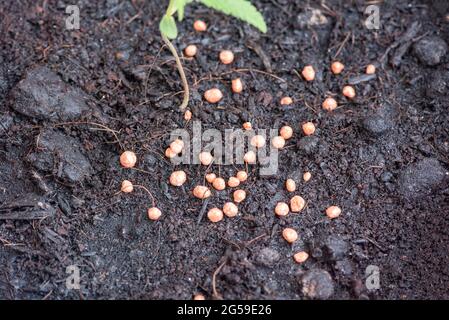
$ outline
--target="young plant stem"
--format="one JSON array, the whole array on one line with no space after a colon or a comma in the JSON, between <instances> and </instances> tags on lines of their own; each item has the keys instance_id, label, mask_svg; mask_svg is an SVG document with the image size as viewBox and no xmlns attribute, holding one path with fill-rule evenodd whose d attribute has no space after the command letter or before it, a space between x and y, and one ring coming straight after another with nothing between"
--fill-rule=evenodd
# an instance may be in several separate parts
<instances>
[{"instance_id":1,"label":"young plant stem","mask_svg":"<svg viewBox=\"0 0 449 320\"><path fill-rule=\"evenodd\" d=\"M133 185L134 187L143 189L144 190L148 193L151 198L152 202L152 206L155 207L155 200L151 192L145 187L141 185Z\"/></svg>"},{"instance_id":2,"label":"young plant stem","mask_svg":"<svg viewBox=\"0 0 449 320\"><path fill-rule=\"evenodd\" d=\"M189 88L185 73L180 59L176 49L171 42L166 36L162 34L162 39L169 49L174 57L176 62L179 74L180 74L184 89L184 94L182 103L179 108L182 112L187 107L189 100Z\"/></svg>"}]
</instances>

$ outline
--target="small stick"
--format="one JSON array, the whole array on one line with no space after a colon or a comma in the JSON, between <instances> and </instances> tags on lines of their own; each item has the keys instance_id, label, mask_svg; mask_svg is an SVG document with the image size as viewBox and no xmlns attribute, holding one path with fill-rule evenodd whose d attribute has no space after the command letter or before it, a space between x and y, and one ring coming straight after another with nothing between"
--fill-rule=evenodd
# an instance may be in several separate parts
<instances>
[{"instance_id":1,"label":"small stick","mask_svg":"<svg viewBox=\"0 0 449 320\"><path fill-rule=\"evenodd\" d=\"M215 271L213 274L212 280L213 294L214 298L218 299L222 299L222 298L219 294L216 289L216 277L226 263L228 261L224 260Z\"/></svg>"},{"instance_id":2,"label":"small stick","mask_svg":"<svg viewBox=\"0 0 449 320\"><path fill-rule=\"evenodd\" d=\"M189 101L189 88L185 73L180 59L176 49L166 36L162 34L162 38L165 43L175 58L179 73L180 74L184 89L184 95L182 103L179 108L182 112L187 106Z\"/></svg>"},{"instance_id":3,"label":"small stick","mask_svg":"<svg viewBox=\"0 0 449 320\"><path fill-rule=\"evenodd\" d=\"M152 206L155 207L155 200L151 192L145 187L141 185L132 185L135 187L140 188L146 191L150 196L152 200Z\"/></svg>"}]
</instances>

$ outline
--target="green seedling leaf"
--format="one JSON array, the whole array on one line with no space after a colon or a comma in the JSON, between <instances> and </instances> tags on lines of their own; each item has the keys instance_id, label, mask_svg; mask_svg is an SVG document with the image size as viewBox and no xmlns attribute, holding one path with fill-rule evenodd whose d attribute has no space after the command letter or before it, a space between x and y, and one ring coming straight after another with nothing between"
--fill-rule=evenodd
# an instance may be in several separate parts
<instances>
[{"instance_id":1,"label":"green seedling leaf","mask_svg":"<svg viewBox=\"0 0 449 320\"><path fill-rule=\"evenodd\" d=\"M248 0L200 0L200 2L209 7L222 12L228 15L235 17L252 25L261 31L266 34L267 28L266 24L262 15L255 6L251 4Z\"/></svg>"},{"instance_id":2,"label":"green seedling leaf","mask_svg":"<svg viewBox=\"0 0 449 320\"><path fill-rule=\"evenodd\" d=\"M177 10L178 14L178 21L182 21L184 17L185 6L189 3L193 1L194 0L175 0L175 6Z\"/></svg>"},{"instance_id":3,"label":"green seedling leaf","mask_svg":"<svg viewBox=\"0 0 449 320\"><path fill-rule=\"evenodd\" d=\"M160 31L161 33L169 39L175 39L177 36L177 28L175 20L172 16L168 15L164 15L159 25Z\"/></svg>"}]
</instances>

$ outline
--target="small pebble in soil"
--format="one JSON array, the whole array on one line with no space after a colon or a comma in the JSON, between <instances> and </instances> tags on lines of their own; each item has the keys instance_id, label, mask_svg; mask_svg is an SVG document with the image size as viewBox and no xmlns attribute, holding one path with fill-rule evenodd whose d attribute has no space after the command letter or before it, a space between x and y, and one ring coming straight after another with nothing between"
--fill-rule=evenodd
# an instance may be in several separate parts
<instances>
[{"instance_id":1,"label":"small pebble in soil","mask_svg":"<svg viewBox=\"0 0 449 320\"><path fill-rule=\"evenodd\" d=\"M286 228L282 231L282 235L285 240L289 243L293 243L298 239L298 235L296 231L294 229L290 228Z\"/></svg>"},{"instance_id":2,"label":"small pebble in soil","mask_svg":"<svg viewBox=\"0 0 449 320\"><path fill-rule=\"evenodd\" d=\"M286 140L290 139L293 135L293 129L289 126L283 126L280 130L280 135Z\"/></svg>"},{"instance_id":3,"label":"small pebble in soil","mask_svg":"<svg viewBox=\"0 0 449 320\"><path fill-rule=\"evenodd\" d=\"M49 172L53 172L54 168L58 167L57 177L71 183L78 183L90 176L93 170L89 160L81 151L84 147L78 140L70 136L64 134L59 131L48 129L43 129L37 141L37 151L28 155L27 159L32 166L39 170Z\"/></svg>"},{"instance_id":4,"label":"small pebble in soil","mask_svg":"<svg viewBox=\"0 0 449 320\"><path fill-rule=\"evenodd\" d=\"M123 181L122 182L121 187L121 191L125 193L131 193L133 190L133 185L129 180L125 180Z\"/></svg>"},{"instance_id":5,"label":"small pebble in soil","mask_svg":"<svg viewBox=\"0 0 449 320\"><path fill-rule=\"evenodd\" d=\"M342 91L343 95L346 97L350 99L353 99L356 95L356 93L354 87L350 86L345 86Z\"/></svg>"},{"instance_id":6,"label":"small pebble in soil","mask_svg":"<svg viewBox=\"0 0 449 320\"><path fill-rule=\"evenodd\" d=\"M285 145L286 141L285 140L282 136L275 136L277 137L273 137L272 142L272 146L277 149L282 149Z\"/></svg>"},{"instance_id":7,"label":"small pebble in soil","mask_svg":"<svg viewBox=\"0 0 449 320\"><path fill-rule=\"evenodd\" d=\"M322 104L322 108L328 111L332 111L336 109L337 107L337 101L334 99L329 97L327 98L326 98Z\"/></svg>"},{"instance_id":8,"label":"small pebble in soil","mask_svg":"<svg viewBox=\"0 0 449 320\"><path fill-rule=\"evenodd\" d=\"M192 116L192 112L190 110L186 110L184 114L184 120L188 121L191 120Z\"/></svg>"},{"instance_id":9,"label":"small pebble in soil","mask_svg":"<svg viewBox=\"0 0 449 320\"><path fill-rule=\"evenodd\" d=\"M341 73L343 71L344 67L344 66L341 62L337 61L336 61L334 62L333 62L331 66L331 71L332 69L333 74L337 75Z\"/></svg>"},{"instance_id":10,"label":"small pebble in soil","mask_svg":"<svg viewBox=\"0 0 449 320\"><path fill-rule=\"evenodd\" d=\"M305 206L305 201L301 196L297 195L293 197L292 198L290 201L290 207L291 211L296 213L302 211Z\"/></svg>"},{"instance_id":11,"label":"small pebble in soil","mask_svg":"<svg viewBox=\"0 0 449 320\"><path fill-rule=\"evenodd\" d=\"M204 151L199 154L199 159L202 165L208 166L209 165L214 161L213 157L210 152L209 152Z\"/></svg>"},{"instance_id":12,"label":"small pebble in soil","mask_svg":"<svg viewBox=\"0 0 449 320\"><path fill-rule=\"evenodd\" d=\"M151 220L158 220L161 216L162 213L161 212L158 208L154 207L148 209L148 218Z\"/></svg>"},{"instance_id":13,"label":"small pebble in soil","mask_svg":"<svg viewBox=\"0 0 449 320\"><path fill-rule=\"evenodd\" d=\"M176 186L178 187L183 185L186 181L186 174L184 171L180 170L178 171L174 171L170 176L169 181L171 185Z\"/></svg>"},{"instance_id":14,"label":"small pebble in soil","mask_svg":"<svg viewBox=\"0 0 449 320\"><path fill-rule=\"evenodd\" d=\"M302 71L302 75L306 81L313 81L315 78L315 71L313 67L309 65L310 66L305 66Z\"/></svg>"},{"instance_id":15,"label":"small pebble in soil","mask_svg":"<svg viewBox=\"0 0 449 320\"><path fill-rule=\"evenodd\" d=\"M193 300L206 300L205 296L202 294L196 294L193 296Z\"/></svg>"},{"instance_id":16,"label":"small pebble in soil","mask_svg":"<svg viewBox=\"0 0 449 320\"><path fill-rule=\"evenodd\" d=\"M331 206L326 209L326 214L328 218L333 219L334 219L340 216L341 212L341 209L337 206Z\"/></svg>"},{"instance_id":17,"label":"small pebble in soil","mask_svg":"<svg viewBox=\"0 0 449 320\"><path fill-rule=\"evenodd\" d=\"M241 93L243 89L243 85L241 79L239 78L235 78L237 79L233 79L231 82L232 91L235 93Z\"/></svg>"},{"instance_id":18,"label":"small pebble in soil","mask_svg":"<svg viewBox=\"0 0 449 320\"><path fill-rule=\"evenodd\" d=\"M296 263L300 264L305 262L308 258L309 257L308 253L304 251L300 251L293 255L293 259L294 259Z\"/></svg>"},{"instance_id":19,"label":"small pebble in soil","mask_svg":"<svg viewBox=\"0 0 449 320\"><path fill-rule=\"evenodd\" d=\"M353 268L351 263L348 259L344 259L342 260L336 261L334 267L335 271L336 271L344 276L350 276L353 272Z\"/></svg>"},{"instance_id":20,"label":"small pebble in soil","mask_svg":"<svg viewBox=\"0 0 449 320\"><path fill-rule=\"evenodd\" d=\"M312 269L303 274L300 282L302 286L302 293L309 298L314 299L328 299L333 295L334 291L334 283L331 276L327 271L320 269Z\"/></svg>"},{"instance_id":21,"label":"small pebble in soil","mask_svg":"<svg viewBox=\"0 0 449 320\"><path fill-rule=\"evenodd\" d=\"M433 158L425 158L423 159L411 164L404 168L400 174L398 183L400 192L403 198L410 200L419 199L430 194L447 178L449 174L443 167L437 159Z\"/></svg>"},{"instance_id":22,"label":"small pebble in soil","mask_svg":"<svg viewBox=\"0 0 449 320\"><path fill-rule=\"evenodd\" d=\"M258 148L263 148L261 147L265 146L266 140L264 136L260 135L255 135L255 136L251 138L250 142L252 146Z\"/></svg>"},{"instance_id":23,"label":"small pebble in soil","mask_svg":"<svg viewBox=\"0 0 449 320\"><path fill-rule=\"evenodd\" d=\"M213 181L217 178L216 174L212 173L207 173L209 174L206 174L205 178L207 182L212 183L213 183Z\"/></svg>"},{"instance_id":24,"label":"small pebble in soil","mask_svg":"<svg viewBox=\"0 0 449 320\"><path fill-rule=\"evenodd\" d=\"M303 179L306 183L307 182L311 179L311 173L307 171L307 173L306 171L303 175Z\"/></svg>"},{"instance_id":25,"label":"small pebble in soil","mask_svg":"<svg viewBox=\"0 0 449 320\"><path fill-rule=\"evenodd\" d=\"M219 57L220 61L225 65L230 64L234 61L234 55L232 51L228 50L224 50L220 52Z\"/></svg>"},{"instance_id":26,"label":"small pebble in soil","mask_svg":"<svg viewBox=\"0 0 449 320\"><path fill-rule=\"evenodd\" d=\"M296 184L294 180L289 178L290 179L287 179L285 184L286 188L286 189L288 192L292 192L296 191Z\"/></svg>"},{"instance_id":27,"label":"small pebble in soil","mask_svg":"<svg viewBox=\"0 0 449 320\"><path fill-rule=\"evenodd\" d=\"M209 188L205 186L199 185L193 189L193 195L197 198L201 199L205 199L211 196L211 192Z\"/></svg>"},{"instance_id":28,"label":"small pebble in soil","mask_svg":"<svg viewBox=\"0 0 449 320\"><path fill-rule=\"evenodd\" d=\"M342 259L346 256L349 249L349 245L341 236L332 234L322 238L317 242L317 247L321 248L324 259L331 261L337 261Z\"/></svg>"},{"instance_id":29,"label":"small pebble in soil","mask_svg":"<svg viewBox=\"0 0 449 320\"><path fill-rule=\"evenodd\" d=\"M362 123L363 128L374 137L377 137L382 135L394 128L396 115L397 113L395 107L388 103L383 103L377 108L368 112L368 113L363 120Z\"/></svg>"},{"instance_id":30,"label":"small pebble in soil","mask_svg":"<svg viewBox=\"0 0 449 320\"><path fill-rule=\"evenodd\" d=\"M247 122L243 123L243 128L246 130L251 130L252 128L252 126L250 122Z\"/></svg>"},{"instance_id":31,"label":"small pebble in soil","mask_svg":"<svg viewBox=\"0 0 449 320\"><path fill-rule=\"evenodd\" d=\"M136 155L134 152L130 151L126 151L122 153L120 157L120 163L122 167L127 168L132 168L135 166L137 159Z\"/></svg>"},{"instance_id":32,"label":"small pebble in soil","mask_svg":"<svg viewBox=\"0 0 449 320\"><path fill-rule=\"evenodd\" d=\"M248 176L246 172L244 171L238 171L236 175L237 179L239 179L240 182L244 182L246 181Z\"/></svg>"},{"instance_id":33,"label":"small pebble in soil","mask_svg":"<svg viewBox=\"0 0 449 320\"><path fill-rule=\"evenodd\" d=\"M441 63L448 50L448 46L446 42L441 38L437 36L428 36L421 39L414 44L414 50L415 54L420 61L422 63L428 66L434 66Z\"/></svg>"},{"instance_id":34,"label":"small pebble in soil","mask_svg":"<svg viewBox=\"0 0 449 320\"><path fill-rule=\"evenodd\" d=\"M239 203L245 200L246 196L246 192L243 190L239 189L239 190L234 191L233 196L234 202Z\"/></svg>"},{"instance_id":35,"label":"small pebble in soil","mask_svg":"<svg viewBox=\"0 0 449 320\"><path fill-rule=\"evenodd\" d=\"M223 218L223 211L218 208L213 208L208 211L207 216L210 221L214 223L221 221Z\"/></svg>"},{"instance_id":36,"label":"small pebble in soil","mask_svg":"<svg viewBox=\"0 0 449 320\"><path fill-rule=\"evenodd\" d=\"M275 214L278 216L287 216L289 212L289 206L284 202L278 202L275 207Z\"/></svg>"},{"instance_id":37,"label":"small pebble in soil","mask_svg":"<svg viewBox=\"0 0 449 320\"><path fill-rule=\"evenodd\" d=\"M256 262L261 265L268 267L271 267L275 265L280 259L280 254L276 251L275 250L268 247L266 247L258 251L256 258Z\"/></svg>"},{"instance_id":38,"label":"small pebble in soil","mask_svg":"<svg viewBox=\"0 0 449 320\"><path fill-rule=\"evenodd\" d=\"M290 105L294 102L293 101L291 97L282 97L280 101L280 104L283 105Z\"/></svg>"},{"instance_id":39,"label":"small pebble in soil","mask_svg":"<svg viewBox=\"0 0 449 320\"><path fill-rule=\"evenodd\" d=\"M366 74L371 75L376 73L376 69L375 65L371 64L369 64L368 66L367 64L366 71L365 70Z\"/></svg>"},{"instance_id":40,"label":"small pebble in soil","mask_svg":"<svg viewBox=\"0 0 449 320\"><path fill-rule=\"evenodd\" d=\"M178 139L177 139L170 143L170 148L173 152L177 154L181 153L184 147L184 142L182 140Z\"/></svg>"},{"instance_id":41,"label":"small pebble in soil","mask_svg":"<svg viewBox=\"0 0 449 320\"><path fill-rule=\"evenodd\" d=\"M207 26L205 22L201 20L197 20L195 21L193 26L195 31L202 32L206 31L207 30Z\"/></svg>"},{"instance_id":42,"label":"small pebble in soil","mask_svg":"<svg viewBox=\"0 0 449 320\"><path fill-rule=\"evenodd\" d=\"M302 127L303 133L307 136L313 135L316 129L315 126L312 122L307 122L302 125Z\"/></svg>"},{"instance_id":43,"label":"small pebble in soil","mask_svg":"<svg viewBox=\"0 0 449 320\"><path fill-rule=\"evenodd\" d=\"M432 72L429 76L426 86L426 96L428 97L444 103L444 105L449 105L449 70L445 69L440 69Z\"/></svg>"},{"instance_id":44,"label":"small pebble in soil","mask_svg":"<svg viewBox=\"0 0 449 320\"><path fill-rule=\"evenodd\" d=\"M240 182L240 180L236 177L230 177L228 180L228 186L232 188L234 188L238 186L239 186Z\"/></svg>"},{"instance_id":45,"label":"small pebble in soil","mask_svg":"<svg viewBox=\"0 0 449 320\"><path fill-rule=\"evenodd\" d=\"M13 104L11 105L14 110L25 116L39 119L52 120L60 120L64 121L77 119L90 110L87 104L88 97L79 89L71 86L62 81L59 76L47 67L37 67L27 71L23 80L21 80L11 92Z\"/></svg>"},{"instance_id":46,"label":"small pebble in soil","mask_svg":"<svg viewBox=\"0 0 449 320\"><path fill-rule=\"evenodd\" d=\"M210 103L216 103L220 101L223 97L223 95L221 91L217 88L213 88L208 90L204 93L204 99Z\"/></svg>"},{"instance_id":47,"label":"small pebble in soil","mask_svg":"<svg viewBox=\"0 0 449 320\"><path fill-rule=\"evenodd\" d=\"M194 57L197 53L197 47L194 45L188 45L184 50L185 55L188 57Z\"/></svg>"},{"instance_id":48,"label":"small pebble in soil","mask_svg":"<svg viewBox=\"0 0 449 320\"><path fill-rule=\"evenodd\" d=\"M212 184L215 189L219 191L221 191L225 189L226 187L226 183L224 179L220 177L219 177L215 179L214 180Z\"/></svg>"},{"instance_id":49,"label":"small pebble in soil","mask_svg":"<svg viewBox=\"0 0 449 320\"><path fill-rule=\"evenodd\" d=\"M238 213L238 206L231 202L226 202L223 207L223 211L226 216L231 218L236 216Z\"/></svg>"}]
</instances>

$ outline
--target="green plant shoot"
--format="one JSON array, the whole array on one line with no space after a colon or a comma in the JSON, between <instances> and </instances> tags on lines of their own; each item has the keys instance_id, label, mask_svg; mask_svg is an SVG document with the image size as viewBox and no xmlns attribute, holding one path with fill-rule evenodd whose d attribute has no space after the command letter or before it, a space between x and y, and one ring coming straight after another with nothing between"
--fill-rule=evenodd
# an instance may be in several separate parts
<instances>
[{"instance_id":1,"label":"green plant shoot","mask_svg":"<svg viewBox=\"0 0 449 320\"><path fill-rule=\"evenodd\" d=\"M182 64L176 49L170 41L172 39L176 39L178 32L176 22L174 16L177 12L178 21L182 21L184 17L184 12L185 6L194 0L170 0L167 10L160 22L159 26L162 38L165 43L175 58L184 88L184 97L180 109L183 110L187 107L189 100L189 87ZM252 25L264 33L267 31L267 26L262 15L250 1L246 0L196 0L208 7L209 7L228 15L235 17Z\"/></svg>"}]
</instances>

